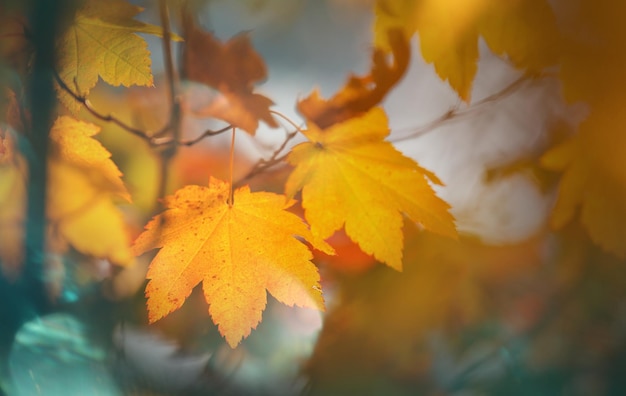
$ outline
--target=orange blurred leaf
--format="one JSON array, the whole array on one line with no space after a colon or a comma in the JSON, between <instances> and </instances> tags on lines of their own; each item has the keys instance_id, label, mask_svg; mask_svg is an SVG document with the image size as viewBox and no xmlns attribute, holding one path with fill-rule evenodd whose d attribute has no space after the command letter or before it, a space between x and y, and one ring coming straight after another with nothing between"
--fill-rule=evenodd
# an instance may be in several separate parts
<instances>
[{"instance_id":1,"label":"orange blurred leaf","mask_svg":"<svg viewBox=\"0 0 626 396\"><path fill-rule=\"evenodd\" d=\"M315 238L324 240L344 226L348 236L358 244L363 251L397 270L401 270L403 241L402 231L403 213L429 230L445 236L457 237L453 216L448 211L449 205L436 196L427 179L440 183L434 174L422 168L413 160L404 156L389 143L383 140L389 133L386 116L382 108L374 108L364 115L322 130L311 122L303 133L310 141L295 146L287 159L295 168L287 180L285 188L287 196L292 197L302 189L302 205L305 210L305 216Z\"/></svg>"},{"instance_id":2,"label":"orange blurred leaf","mask_svg":"<svg viewBox=\"0 0 626 396\"><path fill-rule=\"evenodd\" d=\"M359 248L358 244L354 242L346 235L344 230L339 230L327 240L328 244L335 250L336 255L329 255L325 253L316 251L315 256L317 262L331 268L339 273L355 276L364 272L375 266L376 260L372 256L365 253Z\"/></svg>"},{"instance_id":3,"label":"orange blurred leaf","mask_svg":"<svg viewBox=\"0 0 626 396\"><path fill-rule=\"evenodd\" d=\"M184 67L187 78L200 82L219 90L222 95L207 107L201 111L201 115L219 118L254 135L257 129L260 120L272 127L279 126L271 114L269 108L273 103L269 98L253 92L255 83L264 80L267 76L266 66L262 58L254 49L247 34L241 34L234 37L224 44L220 43L213 35L200 29L188 18L185 24L185 34Z\"/></svg>"},{"instance_id":4,"label":"orange blurred leaf","mask_svg":"<svg viewBox=\"0 0 626 396\"><path fill-rule=\"evenodd\" d=\"M317 90L313 91L308 97L298 102L297 107L298 111L305 116L307 120L314 122L318 127L324 129L338 123L363 114L379 104L390 90L403 76L408 66L410 59L410 50L409 43L400 30L396 29L388 32L389 41L393 57L393 62L389 62L387 53L380 49L375 49L372 56L372 69L369 75L360 77L356 76L351 76L345 86L331 98L327 100L320 97Z\"/></svg>"},{"instance_id":5,"label":"orange blurred leaf","mask_svg":"<svg viewBox=\"0 0 626 396\"><path fill-rule=\"evenodd\" d=\"M254 329L260 321L266 302L266 289L281 303L324 310L324 306L319 281L318 271L310 260L313 256L309 249L294 237L299 236L312 243L313 238L306 226L297 216L284 210L292 205L294 201L285 202L285 196L264 192L251 193L247 185L234 191L233 206L228 205L229 184L212 178L208 187L186 186L165 199L166 211L152 219L133 246L134 252L139 254L155 248L162 248L152 262L147 276L150 280L146 289L149 322L154 322L180 308L195 286L202 282L205 298L209 305L209 313L230 346L234 347ZM331 252L332 248L320 242L316 247Z\"/></svg>"}]
</instances>

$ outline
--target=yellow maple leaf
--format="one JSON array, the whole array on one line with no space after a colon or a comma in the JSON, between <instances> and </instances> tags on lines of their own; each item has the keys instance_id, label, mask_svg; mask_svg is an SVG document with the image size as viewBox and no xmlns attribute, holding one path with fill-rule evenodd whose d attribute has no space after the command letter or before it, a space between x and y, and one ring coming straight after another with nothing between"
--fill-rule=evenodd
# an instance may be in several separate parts
<instances>
[{"instance_id":1,"label":"yellow maple leaf","mask_svg":"<svg viewBox=\"0 0 626 396\"><path fill-rule=\"evenodd\" d=\"M387 32L391 29L402 28L408 38L418 31L423 58L429 63L433 63L437 74L449 83L462 99L469 101L473 80L477 70L478 50L478 40L481 35L493 52L506 57L517 67L535 73L556 62L558 56L559 34L553 12L546 0L408 0L378 0L375 7L374 42L378 48L389 49L389 45Z\"/></svg>"},{"instance_id":2,"label":"yellow maple leaf","mask_svg":"<svg viewBox=\"0 0 626 396\"><path fill-rule=\"evenodd\" d=\"M123 85L128 86L134 85L149 86L153 84L150 56L145 40L135 33L162 35L161 27L144 23L133 19L142 9L123 0L109 0L105 2L96 0L88 0L82 8L77 11L74 21L57 41L57 71L64 83L78 94L85 97L96 84L99 77L104 81L115 86ZM68 94L57 86L58 97L68 109L75 113L79 110L79 104Z\"/></svg>"},{"instance_id":3,"label":"yellow maple leaf","mask_svg":"<svg viewBox=\"0 0 626 396\"><path fill-rule=\"evenodd\" d=\"M286 195L291 198L302 189L302 202L307 220L315 237L319 239L325 239L344 226L347 234L365 253L372 254L379 260L398 270L402 268L402 212L425 228L438 234L455 237L456 232L452 215L448 212L449 206L435 194L427 180L440 183L432 173L422 168L413 160L404 156L389 143L383 140L389 133L386 116L382 108L375 108L363 115L335 125L323 131L311 122L307 124L308 129L303 132L310 141L295 146L287 159L295 168L286 182Z\"/></svg>"},{"instance_id":4,"label":"yellow maple leaf","mask_svg":"<svg viewBox=\"0 0 626 396\"><path fill-rule=\"evenodd\" d=\"M294 237L299 235L309 242L313 241L312 235L300 218L286 210L294 201L285 202L285 196L266 192L251 193L247 185L234 191L232 206L228 204L229 184L212 178L208 187L186 186L165 199L166 211L154 218L135 242L133 249L137 255L155 248L162 248L151 263L147 276L150 280L146 289L149 322L154 322L180 308L195 286L202 282L205 298L209 305L209 313L230 346L234 347L256 327L266 306L266 289L281 303L324 310L324 306L319 281L318 271L311 261L313 256L309 248ZM318 244L318 248L328 251L332 250L328 245Z\"/></svg>"}]
</instances>

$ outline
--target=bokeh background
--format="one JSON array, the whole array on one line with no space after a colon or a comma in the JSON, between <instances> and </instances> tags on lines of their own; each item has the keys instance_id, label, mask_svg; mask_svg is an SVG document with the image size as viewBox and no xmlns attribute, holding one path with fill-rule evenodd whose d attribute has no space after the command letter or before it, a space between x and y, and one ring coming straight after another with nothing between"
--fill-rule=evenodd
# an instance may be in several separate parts
<instances>
[{"instance_id":1,"label":"bokeh background","mask_svg":"<svg viewBox=\"0 0 626 396\"><path fill-rule=\"evenodd\" d=\"M626 391L626 313L624 261L591 242L583 226L576 221L555 233L548 224L558 191L559 175L539 167L539 159L546 150L574 133L590 111L586 102L565 102L556 69L539 78L528 78L481 42L479 65L470 103L465 103L420 55L418 37L413 38L410 70L384 101L391 128L390 139L402 152L439 176L445 185L435 189L451 205L461 237L456 241L428 234L406 221L404 228L404 270L400 274L364 254L341 232L330 239L340 254L336 257L317 255L327 306L326 313L284 306L271 299L258 328L235 350L227 346L208 317L202 295L194 292L181 310L147 327L143 292L149 257L140 258L135 266L120 270L103 261L74 254L52 258L44 275L54 291L53 311L23 323L4 350L1 389L7 395L248 395L340 394L391 395L619 395ZM257 90L275 101L275 109L299 124L304 124L294 104L317 87L326 98L342 87L349 74L367 74L372 50L373 0L197 0L194 4L199 25L224 40L246 31L267 65L269 78ZM153 151L139 140L113 125L93 120L104 128L98 138L113 154L134 201L123 206L131 234L136 236L157 208L158 165ZM111 88L101 83L88 97L95 107L146 130L158 129L167 119L168 106L160 39L146 36L151 51L155 88ZM210 176L227 179L230 136L215 136L189 148L181 148L170 169L169 193L186 184L206 185ZM240 133L236 144L234 180L241 180L259 159L270 157L292 127L272 129L262 125L255 138ZM253 189L282 192L288 168L279 165L247 181ZM224 124L184 113L183 132L187 139ZM189 103L201 105L215 97L210 89L183 79L181 92ZM157 2L133 1L146 9L138 19L159 24ZM565 19L575 4L553 1L554 11ZM175 18L173 28L179 34L182 28ZM182 44L175 43L174 52L179 57ZM296 137L289 148L303 139Z\"/></svg>"}]
</instances>

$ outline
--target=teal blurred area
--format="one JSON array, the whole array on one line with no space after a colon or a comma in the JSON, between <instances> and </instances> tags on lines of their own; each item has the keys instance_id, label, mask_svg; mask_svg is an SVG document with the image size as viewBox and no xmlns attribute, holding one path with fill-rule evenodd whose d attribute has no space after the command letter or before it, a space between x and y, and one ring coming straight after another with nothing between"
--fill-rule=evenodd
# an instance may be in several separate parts
<instances>
[{"instance_id":1,"label":"teal blurred area","mask_svg":"<svg viewBox=\"0 0 626 396\"><path fill-rule=\"evenodd\" d=\"M8 394L18 396L42 395L59 396L78 396L83 395L106 396L122 396L122 392L116 384L108 369L107 354L104 348L91 342L83 323L70 315L61 313L55 313L25 323L17 333L9 355L9 370L10 376Z\"/></svg>"}]
</instances>

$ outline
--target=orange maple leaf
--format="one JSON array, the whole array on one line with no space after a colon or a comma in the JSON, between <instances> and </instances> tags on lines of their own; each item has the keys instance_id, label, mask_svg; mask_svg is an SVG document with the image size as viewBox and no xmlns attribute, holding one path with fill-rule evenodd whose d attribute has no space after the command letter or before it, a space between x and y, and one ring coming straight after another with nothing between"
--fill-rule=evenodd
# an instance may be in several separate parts
<instances>
[{"instance_id":1,"label":"orange maple leaf","mask_svg":"<svg viewBox=\"0 0 626 396\"><path fill-rule=\"evenodd\" d=\"M311 261L313 255L306 245L295 239L297 235L312 243L313 237L305 224L295 215L284 210L296 201L285 202L285 196L266 192L251 193L248 185L234 191L232 206L228 204L229 184L212 177L208 186L186 186L165 199L166 211L152 219L133 246L134 253L139 254L155 248L162 248L151 263L147 276L149 280L146 290L149 319L152 323L180 308L195 286L202 282L205 298L209 305L209 313L230 346L234 347L254 329L260 321L266 305L266 289L281 303L324 310L324 304L319 283L318 271ZM322 243L315 247L328 251L333 249Z\"/></svg>"},{"instance_id":2,"label":"orange maple leaf","mask_svg":"<svg viewBox=\"0 0 626 396\"><path fill-rule=\"evenodd\" d=\"M413 160L404 156L389 143L383 140L389 133L386 116L382 108L374 108L364 115L333 126L323 131L312 122L308 122L308 129L302 133L311 141L295 146L287 159L295 168L287 180L285 188L288 197L292 197L302 189L302 205L305 210L305 216L315 237L324 240L345 225L346 234L359 245L364 252L398 270L402 268L402 212L412 220L421 223L424 228L443 235L457 237L452 215L448 212L449 206L435 194L427 180L440 183L434 174L422 168Z\"/></svg>"},{"instance_id":3,"label":"orange maple leaf","mask_svg":"<svg viewBox=\"0 0 626 396\"><path fill-rule=\"evenodd\" d=\"M249 37L245 34L237 35L224 44L220 43L213 35L196 27L190 17L185 24L185 36L184 67L187 78L203 83L220 91L222 96L201 111L201 115L219 118L254 135L257 129L260 120L272 127L279 127L268 108L274 104L268 97L253 92L254 88L254 83L266 79L267 73L264 61L251 45Z\"/></svg>"},{"instance_id":4,"label":"orange maple leaf","mask_svg":"<svg viewBox=\"0 0 626 396\"><path fill-rule=\"evenodd\" d=\"M361 115L379 104L390 90L404 76L410 60L410 48L407 40L401 30L393 29L388 32L389 43L393 56L393 62L389 63L387 53L380 49L375 49L372 56L372 69L369 75L361 76L351 76L345 86L331 98L327 100L321 98L317 90L313 91L308 97L298 102L297 107L298 111L319 127L324 129L334 124L345 121L353 117Z\"/></svg>"}]
</instances>

